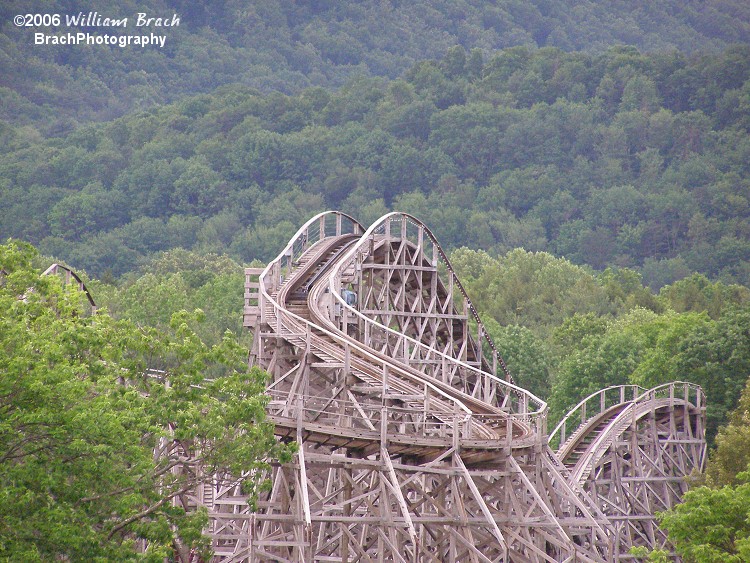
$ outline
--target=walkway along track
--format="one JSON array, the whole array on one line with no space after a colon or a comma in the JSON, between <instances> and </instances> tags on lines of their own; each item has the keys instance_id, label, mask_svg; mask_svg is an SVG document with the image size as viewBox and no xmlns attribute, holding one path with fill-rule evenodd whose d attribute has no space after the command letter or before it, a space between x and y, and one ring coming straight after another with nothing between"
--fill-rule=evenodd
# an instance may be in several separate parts
<instances>
[{"instance_id":1,"label":"walkway along track","mask_svg":"<svg viewBox=\"0 0 750 563\"><path fill-rule=\"evenodd\" d=\"M620 447L624 439L637 446L646 421L651 421L653 443L639 467L670 465L664 461L677 455L680 471L702 466L702 400L696 395L641 396L593 420L575 413L566 418L570 427L578 417L582 425L570 454L558 455L548 446L545 403L515 385L448 260L429 228L403 212L387 214L366 230L345 213L327 212L311 218L266 269L246 271L245 325L254 332L251 360L271 373L269 415L281 440L298 440L301 449L293 463L273 467L270 491L260 499L257 513L249 513L238 490L216 490L207 495L217 559L228 561L607 561L622 559L631 545L659 545L662 539L641 526L636 532L627 519L651 509L654 503L642 502L619 507L626 497L599 494L598 479L609 479L609 490L625 491L613 475L631 455ZM678 450L668 444L681 443L680 424L691 428L696 447ZM670 434L663 432L663 419L676 430ZM655 484L644 477L645 488L652 490Z\"/></svg>"}]
</instances>

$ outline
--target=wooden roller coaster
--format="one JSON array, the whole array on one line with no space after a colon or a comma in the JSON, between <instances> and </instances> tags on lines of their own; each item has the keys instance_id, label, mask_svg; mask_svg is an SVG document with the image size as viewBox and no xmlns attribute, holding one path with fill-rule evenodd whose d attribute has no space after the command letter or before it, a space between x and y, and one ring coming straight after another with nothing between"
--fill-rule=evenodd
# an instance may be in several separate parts
<instances>
[{"instance_id":1,"label":"wooden roller coaster","mask_svg":"<svg viewBox=\"0 0 750 563\"><path fill-rule=\"evenodd\" d=\"M592 562L633 560L628 551L634 546L669 547L665 534L657 527L655 512L675 506L686 489L686 476L703 469L705 458L705 399L699 386L679 381L648 390L633 386L609 387L584 399L547 435L547 404L515 384L444 252L427 226L405 212L385 215L368 229L341 212L325 212L310 219L265 269L246 269L244 324L254 333L250 361L271 373L269 414L280 440L297 441L300 447L292 463L274 465L268 477L271 486L251 509L237 479L221 475L194 492L191 503L205 506L217 562L399 561L404 562ZM44 274L59 274L82 289L94 313L96 305L80 279L66 266L52 265Z\"/></svg>"},{"instance_id":2,"label":"wooden roller coaster","mask_svg":"<svg viewBox=\"0 0 750 563\"><path fill-rule=\"evenodd\" d=\"M279 439L300 443L293 463L274 465L268 477L271 486L251 509L237 479L219 475L196 491L190 503L206 506L216 561L228 562L600 562L633 560L628 551L634 546L669 547L665 534L656 526L655 513L679 503L691 472L702 471L705 458L705 400L700 387L680 381L648 390L633 386L608 387L584 399L547 435L547 404L515 384L450 263L429 228L405 212L387 214L367 229L341 212L325 212L310 219L265 269L246 269L244 324L254 333L250 361L271 373L268 413ZM60 274L80 285L94 312L97 307L80 279L66 267L54 265L44 274Z\"/></svg>"},{"instance_id":3,"label":"wooden roller coaster","mask_svg":"<svg viewBox=\"0 0 750 563\"><path fill-rule=\"evenodd\" d=\"M546 403L515 385L440 245L426 225L406 213L389 213L366 230L356 220L340 212L325 212L310 219L265 269L246 269L245 325L254 335L250 361L271 373L269 414L280 440L297 440L300 448L293 462L272 467L270 487L251 512L237 486L199 492L210 513L210 532L218 561L258 561L545 562L627 560L632 546L664 547L666 540L654 521L655 511L670 507L681 499L688 473L702 469L705 455L703 394L697 386L678 382L651 390L621 387L603 390L581 402L548 437Z\"/></svg>"}]
</instances>

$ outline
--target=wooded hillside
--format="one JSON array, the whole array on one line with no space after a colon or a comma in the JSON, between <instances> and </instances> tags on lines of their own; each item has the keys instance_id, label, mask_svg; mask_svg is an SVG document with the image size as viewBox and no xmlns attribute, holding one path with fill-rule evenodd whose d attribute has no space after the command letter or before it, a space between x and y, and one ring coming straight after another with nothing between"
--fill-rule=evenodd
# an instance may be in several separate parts
<instances>
[{"instance_id":1,"label":"wooded hillside","mask_svg":"<svg viewBox=\"0 0 750 563\"><path fill-rule=\"evenodd\" d=\"M512 46L556 47L566 51L601 52L614 45L632 45L645 52L717 52L736 42L750 42L750 7L741 0L638 2L610 2L559 0L512 0L496 3L477 0L332 2L324 1L213 0L205 2L175 0L54 2L3 2L0 6L0 118L16 125L31 125L47 134L59 135L89 120L107 120L193 94L210 92L227 83L241 83L267 92L276 91L292 94L312 86L338 87L354 76L398 77L420 60L442 58L450 47L460 44L468 51L476 47L487 54ZM131 18L131 28L113 30L117 33L134 33L132 20L139 11L154 16L180 16L180 27L167 30L165 48L134 49L33 45L32 29L13 27L12 16L31 12L73 14L95 10L102 17Z\"/></svg>"},{"instance_id":2,"label":"wooded hillside","mask_svg":"<svg viewBox=\"0 0 750 563\"><path fill-rule=\"evenodd\" d=\"M653 289L695 272L729 282L750 284L750 233L748 226L750 187L750 48L738 45L720 54L689 59L679 54L644 55L632 48L615 48L602 55L569 54L556 49L509 48L484 61L480 53L453 47L442 61L418 63L399 80L357 79L334 93L316 87L291 96L234 86L103 124L86 126L60 139L39 140L22 129L7 129L0 166L4 197L0 206L0 237L16 236L40 245L40 249L98 275L123 275L152 253L177 246L229 254L241 262L269 259L308 215L324 208L342 208L366 223L392 208L411 212L430 224L446 247L470 246L498 256L516 247L546 251L598 269L614 266L636 268Z\"/></svg>"}]
</instances>

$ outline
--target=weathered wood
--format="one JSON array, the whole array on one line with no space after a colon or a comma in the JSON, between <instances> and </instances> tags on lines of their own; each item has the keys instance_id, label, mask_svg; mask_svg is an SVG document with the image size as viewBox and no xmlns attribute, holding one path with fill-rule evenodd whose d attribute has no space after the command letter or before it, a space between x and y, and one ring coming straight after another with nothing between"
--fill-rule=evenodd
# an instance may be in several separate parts
<instances>
[{"instance_id":1,"label":"weathered wood","mask_svg":"<svg viewBox=\"0 0 750 563\"><path fill-rule=\"evenodd\" d=\"M450 263L429 229L409 214L391 213L366 230L347 215L331 211L312 218L263 272L246 272L245 323L254 333L251 361L271 372L269 415L280 438L300 441L300 453L292 463L270 467L271 490L260 497L256 514L243 506L236 487L194 495L208 504L217 561L406 561L423 563L449 561L564 561L597 562L620 560L632 545L663 546L665 537L657 528L652 513L676 502L683 491L682 475L693 469L701 469L705 458L704 423L705 402L699 391L679 386L649 395L623 388L584 401L551 436L567 448L559 458L548 446L545 402L512 385L512 379ZM357 291L354 307L340 297L343 288ZM588 442L596 445L579 452L576 448Z\"/></svg>"}]
</instances>

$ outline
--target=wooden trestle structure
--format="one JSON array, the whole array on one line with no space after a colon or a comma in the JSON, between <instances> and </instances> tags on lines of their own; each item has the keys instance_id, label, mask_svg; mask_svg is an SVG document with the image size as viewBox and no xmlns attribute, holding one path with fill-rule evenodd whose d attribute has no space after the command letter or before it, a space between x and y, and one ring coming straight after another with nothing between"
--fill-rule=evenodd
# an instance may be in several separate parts
<instances>
[{"instance_id":1,"label":"wooden trestle structure","mask_svg":"<svg viewBox=\"0 0 750 563\"><path fill-rule=\"evenodd\" d=\"M632 386L609 387L582 400L548 436L546 403L515 384L444 252L427 226L406 213L388 213L367 229L343 212L324 212L307 221L266 269L246 269L244 324L254 333L250 361L271 373L268 413L279 439L300 443L293 463L273 465L269 478L271 485L252 511L236 480L219 475L196 491L191 502L208 508L209 530L217 561L228 562L603 562L633 560L628 551L632 546L668 547L666 536L656 525L655 512L675 506L686 489L685 476L703 469L705 458L705 399L699 386L679 381L648 390ZM60 274L79 283L95 312L96 306L78 277L65 267L54 265L44 274Z\"/></svg>"},{"instance_id":2,"label":"wooden trestle structure","mask_svg":"<svg viewBox=\"0 0 750 563\"><path fill-rule=\"evenodd\" d=\"M606 389L585 400L564 419L550 438L562 444L557 452L549 446L546 403L514 384L448 259L428 227L404 212L385 215L366 230L354 219L337 211L313 216L265 269L246 269L245 324L254 334L250 361L271 373L269 414L279 439L300 442L295 462L272 467L270 490L262 498L252 513L237 490L212 490L208 508L218 561L399 561L403 562L612 561L627 560L630 546L665 546L665 538L654 522L654 513L678 502L685 488L684 476L703 467L705 405L701 389L679 382L648 391L634 388Z\"/></svg>"}]
</instances>

